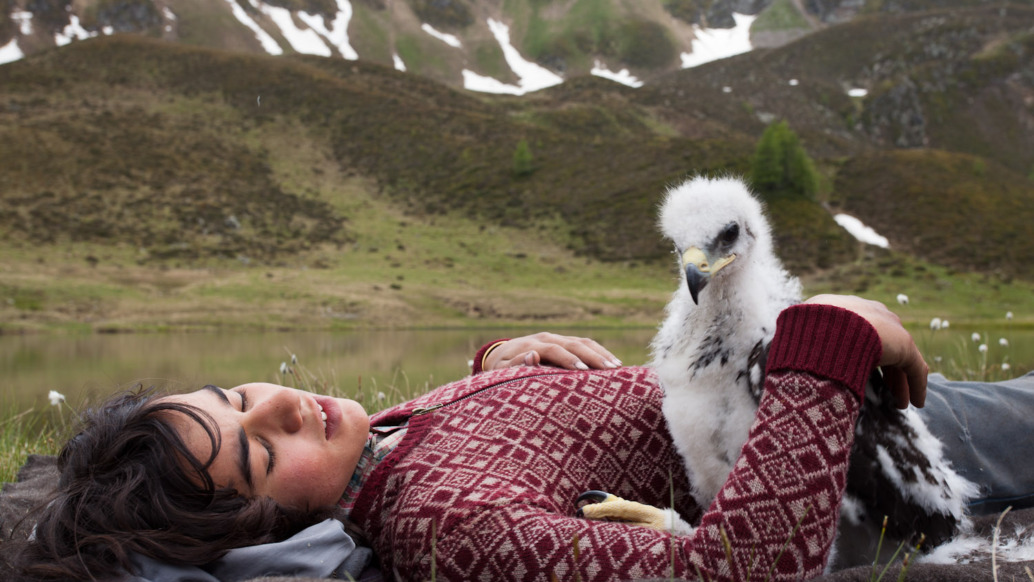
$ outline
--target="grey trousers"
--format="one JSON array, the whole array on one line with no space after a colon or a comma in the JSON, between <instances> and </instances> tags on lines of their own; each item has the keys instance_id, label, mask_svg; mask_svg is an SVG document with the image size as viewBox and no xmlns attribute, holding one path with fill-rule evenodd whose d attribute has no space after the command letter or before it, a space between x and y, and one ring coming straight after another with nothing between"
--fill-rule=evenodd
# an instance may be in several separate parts
<instances>
[{"instance_id":1,"label":"grey trousers","mask_svg":"<svg viewBox=\"0 0 1034 582\"><path fill-rule=\"evenodd\" d=\"M1006 381L993 383L949 381L941 374L930 374L925 407L917 410L932 433L944 442L946 455L958 473L980 486L980 495L970 503L969 510L974 515L997 513L1010 506L1014 509L1034 506L1034 371L1024 376Z\"/></svg>"}]
</instances>

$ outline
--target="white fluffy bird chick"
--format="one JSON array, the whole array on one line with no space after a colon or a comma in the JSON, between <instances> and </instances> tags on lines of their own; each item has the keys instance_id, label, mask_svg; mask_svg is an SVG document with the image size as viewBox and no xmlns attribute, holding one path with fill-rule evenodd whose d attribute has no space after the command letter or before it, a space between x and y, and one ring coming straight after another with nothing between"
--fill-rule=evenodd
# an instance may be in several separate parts
<instances>
[{"instance_id":1,"label":"white fluffy bird chick","mask_svg":"<svg viewBox=\"0 0 1034 582\"><path fill-rule=\"evenodd\" d=\"M773 336L776 318L783 309L800 301L801 289L799 282L784 270L774 253L769 226L760 204L740 181L732 178L696 178L669 190L662 204L659 225L664 236L673 241L682 268L678 287L667 308L667 316L652 343L652 363L666 392L662 407L677 448L684 459L697 503L705 509L718 492L739 455L755 415L763 381L766 349Z\"/></svg>"},{"instance_id":2,"label":"white fluffy bird chick","mask_svg":"<svg viewBox=\"0 0 1034 582\"><path fill-rule=\"evenodd\" d=\"M663 234L674 243L681 270L679 285L667 307L667 315L651 345L652 362L664 391L663 409L673 441L683 458L697 504L706 509L724 483L738 457L753 422L764 383L765 360L779 312L801 300L801 288L797 279L786 272L774 252L771 232L761 204L740 180L695 178L669 190L661 206L659 225ZM942 457L942 446L913 410L900 411L870 382L857 426L841 522L856 528L850 543L855 554L875 549L863 547L878 537L884 515L890 517L887 536L906 541L924 533L930 546L950 538L964 519L964 503L976 488L956 474Z\"/></svg>"}]
</instances>

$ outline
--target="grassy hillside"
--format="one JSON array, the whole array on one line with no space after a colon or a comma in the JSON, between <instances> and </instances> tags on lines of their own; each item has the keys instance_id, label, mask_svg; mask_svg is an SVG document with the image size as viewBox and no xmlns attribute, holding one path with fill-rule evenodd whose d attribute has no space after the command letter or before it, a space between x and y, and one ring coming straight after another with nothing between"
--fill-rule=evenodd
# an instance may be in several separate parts
<instances>
[{"instance_id":1,"label":"grassy hillside","mask_svg":"<svg viewBox=\"0 0 1034 582\"><path fill-rule=\"evenodd\" d=\"M882 230L894 248L934 263L953 266L959 270L986 272L1007 283L1017 276L1028 279L1034 260L1034 246L1030 241L1030 225L1034 223L1034 186L1028 178L978 157L937 151L895 151L856 157L839 170L835 189L838 203L844 211L872 225L888 225Z\"/></svg>"},{"instance_id":2,"label":"grassy hillside","mask_svg":"<svg viewBox=\"0 0 1034 582\"><path fill-rule=\"evenodd\" d=\"M310 57L271 57L229 53L126 36L85 41L0 67L0 246L5 258L0 286L0 319L5 330L53 327L100 330L241 326L267 329L369 325L479 325L492 322L655 323L671 289L671 252L654 231L655 207L665 187L692 173L746 173L753 150L758 113L741 104L731 106L736 115L713 115L722 87L681 95L683 78L656 91L637 91L589 76L519 99L468 94L376 64ZM793 197L768 200L782 256L790 268L828 287L828 273L843 272L846 281L862 280L881 271L833 221L824 203L858 215L924 263L1027 279L1031 241L1004 235L1026 221L1030 187L1026 177L980 157L947 154L871 153L871 144L855 155L817 158L827 177L818 202ZM984 191L1005 213L968 213L968 226L941 216L955 232L974 224L984 246L978 260L929 235L937 221L912 220L908 240L882 226L896 220L880 214L906 192L920 206L900 212L938 213L928 201L948 190L968 204L970 191ZM712 68L702 68L694 83L709 83Z\"/></svg>"},{"instance_id":3,"label":"grassy hillside","mask_svg":"<svg viewBox=\"0 0 1034 582\"><path fill-rule=\"evenodd\" d=\"M802 137L812 154L826 159L847 156L873 149L931 147L982 156L1026 175L1034 168L1034 120L1026 101L1034 68L1034 8L1027 6L998 6L864 17L818 31L779 48L760 50L666 76L637 93L637 101L663 110L665 120L675 125L690 123L698 117L721 119L736 130L757 136L770 120L785 119ZM869 91L864 98L851 98L847 91L855 87ZM694 107L679 109L676 104L691 99Z\"/></svg>"},{"instance_id":4,"label":"grassy hillside","mask_svg":"<svg viewBox=\"0 0 1034 582\"><path fill-rule=\"evenodd\" d=\"M753 145L744 140L699 141L658 133L648 112L630 107L621 93L603 103L540 100L480 99L376 65L312 58L287 59L214 52L129 37L96 39L0 68L5 120L0 155L18 171L4 186L1 220L11 237L40 242L63 236L75 241L111 237L149 249L162 244L197 249L195 254L218 252L260 256L262 240L282 246L349 242L345 217L327 213L322 201L272 178L265 137L273 136L280 125L299 125L301 134L328 142L333 159L349 174L372 178L390 199L420 213L458 212L490 223L525 227L566 223L553 235L581 253L609 260L655 258L664 252L652 233L653 207L664 185L689 172L743 167ZM41 221L40 205L51 200L75 211L76 228L23 227L23 217ZM521 141L528 143L532 157L529 171L514 172L514 152Z\"/></svg>"}]
</instances>

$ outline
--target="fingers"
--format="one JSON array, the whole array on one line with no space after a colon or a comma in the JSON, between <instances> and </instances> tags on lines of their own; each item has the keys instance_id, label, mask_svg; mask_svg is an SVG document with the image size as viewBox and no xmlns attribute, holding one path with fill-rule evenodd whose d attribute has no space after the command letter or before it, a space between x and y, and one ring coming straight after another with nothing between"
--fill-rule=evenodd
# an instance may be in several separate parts
<instances>
[{"instance_id":1,"label":"fingers","mask_svg":"<svg viewBox=\"0 0 1034 582\"><path fill-rule=\"evenodd\" d=\"M486 368L493 369L523 365L533 366L543 364L572 370L609 369L619 367L622 363L610 352L592 339L561 335L545 332L512 339L493 351L489 357Z\"/></svg>"},{"instance_id":2,"label":"fingers","mask_svg":"<svg viewBox=\"0 0 1034 582\"><path fill-rule=\"evenodd\" d=\"M912 337L903 326L900 318L881 303L852 296L821 295L809 299L808 302L834 305L851 311L867 320L879 335L881 343L881 358L878 363L884 371L884 377L898 408L906 408L910 402L919 408L925 404L928 368Z\"/></svg>"},{"instance_id":3,"label":"fingers","mask_svg":"<svg viewBox=\"0 0 1034 582\"><path fill-rule=\"evenodd\" d=\"M911 365L907 366L905 370L910 390L910 402L917 407L923 407L925 403L929 370L928 366L918 350L913 343L914 356L910 359Z\"/></svg>"},{"instance_id":4,"label":"fingers","mask_svg":"<svg viewBox=\"0 0 1034 582\"><path fill-rule=\"evenodd\" d=\"M613 354L591 339L549 334L550 335L538 349L545 363L568 369L586 370L591 369L612 369L620 366L621 362Z\"/></svg>"}]
</instances>

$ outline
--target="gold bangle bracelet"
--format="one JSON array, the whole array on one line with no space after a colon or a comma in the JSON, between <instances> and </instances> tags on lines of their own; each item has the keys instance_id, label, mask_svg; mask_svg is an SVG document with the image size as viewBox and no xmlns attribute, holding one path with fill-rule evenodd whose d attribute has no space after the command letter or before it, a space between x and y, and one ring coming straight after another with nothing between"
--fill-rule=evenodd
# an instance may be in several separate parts
<instances>
[{"instance_id":1,"label":"gold bangle bracelet","mask_svg":"<svg viewBox=\"0 0 1034 582\"><path fill-rule=\"evenodd\" d=\"M486 372L486 364L488 357L496 348L510 340L501 340L489 347L483 355L481 363L481 370Z\"/></svg>"}]
</instances>

